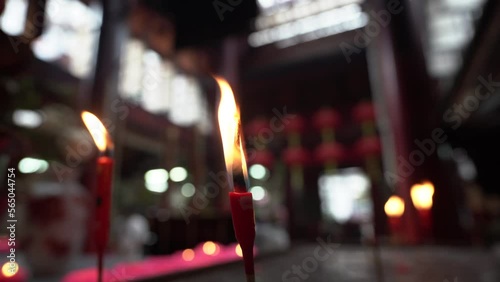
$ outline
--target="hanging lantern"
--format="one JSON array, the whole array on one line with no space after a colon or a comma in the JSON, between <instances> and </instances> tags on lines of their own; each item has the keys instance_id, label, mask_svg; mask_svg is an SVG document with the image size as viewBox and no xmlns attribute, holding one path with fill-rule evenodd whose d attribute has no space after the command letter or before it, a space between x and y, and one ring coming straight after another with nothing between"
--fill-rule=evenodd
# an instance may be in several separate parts
<instances>
[{"instance_id":1,"label":"hanging lantern","mask_svg":"<svg viewBox=\"0 0 500 282\"><path fill-rule=\"evenodd\" d=\"M368 102L361 102L354 107L352 111L352 115L353 119L359 123L362 123L368 121L374 121L375 119L375 109L372 103Z\"/></svg>"},{"instance_id":2,"label":"hanging lantern","mask_svg":"<svg viewBox=\"0 0 500 282\"><path fill-rule=\"evenodd\" d=\"M333 162L337 162L343 160L345 156L345 150L344 146L339 143L323 143L317 147L314 153L315 157L315 160L319 162L320 163L325 164Z\"/></svg>"},{"instance_id":3,"label":"hanging lantern","mask_svg":"<svg viewBox=\"0 0 500 282\"><path fill-rule=\"evenodd\" d=\"M309 152L305 149L301 147L295 147L291 148L288 148L284 150L283 155L283 159L287 165L291 166L294 165L305 165L309 163L310 159Z\"/></svg>"},{"instance_id":4,"label":"hanging lantern","mask_svg":"<svg viewBox=\"0 0 500 282\"><path fill-rule=\"evenodd\" d=\"M320 130L326 129L329 128L333 129L338 128L341 122L341 118L339 113L336 111L330 108L325 108L316 112L313 117L313 123L314 127Z\"/></svg>"},{"instance_id":5,"label":"hanging lantern","mask_svg":"<svg viewBox=\"0 0 500 282\"><path fill-rule=\"evenodd\" d=\"M305 127L305 119L302 117L298 115L294 115L285 125L285 133L287 134L288 144L289 147L300 147L301 143L301 136L300 134L304 131Z\"/></svg>"},{"instance_id":6,"label":"hanging lantern","mask_svg":"<svg viewBox=\"0 0 500 282\"><path fill-rule=\"evenodd\" d=\"M298 192L302 191L304 188L304 166L308 164L310 160L309 152L305 149L301 147L290 147L285 149L283 153L283 159L289 167L290 171L290 183L293 191Z\"/></svg>"},{"instance_id":7,"label":"hanging lantern","mask_svg":"<svg viewBox=\"0 0 500 282\"><path fill-rule=\"evenodd\" d=\"M369 137L364 137L355 143L354 148L355 155L358 159L362 159L364 161L366 169L368 173L373 180L379 179L381 175L380 163L381 145L379 138L376 136L371 136Z\"/></svg>"},{"instance_id":8,"label":"hanging lantern","mask_svg":"<svg viewBox=\"0 0 500 282\"><path fill-rule=\"evenodd\" d=\"M294 115L293 118L289 119L285 125L285 132L288 134L299 134L303 132L305 128L305 119L302 117L298 115Z\"/></svg>"},{"instance_id":9,"label":"hanging lantern","mask_svg":"<svg viewBox=\"0 0 500 282\"><path fill-rule=\"evenodd\" d=\"M269 169L271 169L274 163L274 157L272 153L268 150L250 150L249 152L248 150L247 163L251 165L256 164L260 164L268 168Z\"/></svg>"},{"instance_id":10,"label":"hanging lantern","mask_svg":"<svg viewBox=\"0 0 500 282\"><path fill-rule=\"evenodd\" d=\"M377 156L381 154L381 146L379 138L376 136L372 136L374 137L364 137L357 141L354 146L354 149L357 156L364 159L371 156Z\"/></svg>"},{"instance_id":11,"label":"hanging lantern","mask_svg":"<svg viewBox=\"0 0 500 282\"><path fill-rule=\"evenodd\" d=\"M376 135L375 119L376 117L375 113L375 109L372 103L368 102L361 102L353 108L352 112L352 116L355 121L361 124L361 128L364 136L371 136Z\"/></svg>"},{"instance_id":12,"label":"hanging lantern","mask_svg":"<svg viewBox=\"0 0 500 282\"><path fill-rule=\"evenodd\" d=\"M323 164L325 169L325 172L332 173L337 169L337 166L340 161L344 160L346 156L345 152L345 148L340 143L332 142L327 143L323 143L318 146L315 150L314 154L316 162Z\"/></svg>"},{"instance_id":13,"label":"hanging lantern","mask_svg":"<svg viewBox=\"0 0 500 282\"><path fill-rule=\"evenodd\" d=\"M248 123L246 127L245 128L245 134L248 136L258 136L261 132L262 134L262 130L270 128L270 126L269 121L263 118L257 118Z\"/></svg>"},{"instance_id":14,"label":"hanging lantern","mask_svg":"<svg viewBox=\"0 0 500 282\"><path fill-rule=\"evenodd\" d=\"M335 131L340 125L341 121L340 114L334 110L330 108L325 108L316 112L313 118L313 123L314 127L320 130L323 143L335 142Z\"/></svg>"}]
</instances>

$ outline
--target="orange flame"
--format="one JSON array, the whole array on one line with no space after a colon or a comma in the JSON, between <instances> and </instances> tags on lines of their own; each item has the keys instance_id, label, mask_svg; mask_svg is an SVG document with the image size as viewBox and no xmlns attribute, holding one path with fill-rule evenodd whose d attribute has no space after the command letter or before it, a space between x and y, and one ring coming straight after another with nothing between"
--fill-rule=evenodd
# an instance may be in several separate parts
<instances>
[{"instance_id":1,"label":"orange flame","mask_svg":"<svg viewBox=\"0 0 500 282\"><path fill-rule=\"evenodd\" d=\"M427 210L431 208L433 204L434 186L431 182L427 181L426 181L421 184L416 184L412 186L411 191L411 195L412 201L415 207L416 208L420 210Z\"/></svg>"},{"instance_id":2,"label":"orange flame","mask_svg":"<svg viewBox=\"0 0 500 282\"><path fill-rule=\"evenodd\" d=\"M221 97L218 112L219 127L222 141L226 168L228 175L230 186L233 187L233 172L243 172L245 179L247 179L247 167L245 155L242 138L241 128L240 111L236 103L233 92L228 82L223 78L219 77L215 77L221 92Z\"/></svg>"},{"instance_id":3,"label":"orange flame","mask_svg":"<svg viewBox=\"0 0 500 282\"><path fill-rule=\"evenodd\" d=\"M385 212L387 216L392 217L400 217L404 214L405 206L404 202L400 197L393 195L388 200L385 204L384 207Z\"/></svg>"},{"instance_id":4,"label":"orange flame","mask_svg":"<svg viewBox=\"0 0 500 282\"><path fill-rule=\"evenodd\" d=\"M2 275L7 278L14 276L19 270L19 267L17 263L13 262L14 263L8 262L7 262L3 264L1 270L2 271Z\"/></svg>"},{"instance_id":5,"label":"orange flame","mask_svg":"<svg viewBox=\"0 0 500 282\"><path fill-rule=\"evenodd\" d=\"M111 149L113 145L107 130L100 120L93 114L84 110L81 115L84 122L96 145L100 152L105 152L107 148Z\"/></svg>"}]
</instances>

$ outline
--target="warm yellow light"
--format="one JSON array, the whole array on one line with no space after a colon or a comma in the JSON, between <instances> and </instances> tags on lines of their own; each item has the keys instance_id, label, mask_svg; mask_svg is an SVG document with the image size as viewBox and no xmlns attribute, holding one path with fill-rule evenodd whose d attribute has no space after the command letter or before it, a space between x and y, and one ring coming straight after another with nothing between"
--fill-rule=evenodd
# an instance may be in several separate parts
<instances>
[{"instance_id":1,"label":"warm yellow light","mask_svg":"<svg viewBox=\"0 0 500 282\"><path fill-rule=\"evenodd\" d=\"M3 264L2 269L2 273L4 277L11 277L15 275L18 272L19 268L18 264L16 263L7 262Z\"/></svg>"},{"instance_id":2,"label":"warm yellow light","mask_svg":"<svg viewBox=\"0 0 500 282\"><path fill-rule=\"evenodd\" d=\"M238 257L242 257L243 256L242 251L240 244L237 244L236 249L235 247L235 252Z\"/></svg>"},{"instance_id":3,"label":"warm yellow light","mask_svg":"<svg viewBox=\"0 0 500 282\"><path fill-rule=\"evenodd\" d=\"M203 252L208 255L215 255L217 251L217 246L214 242L210 241L208 241L203 244Z\"/></svg>"},{"instance_id":4,"label":"warm yellow light","mask_svg":"<svg viewBox=\"0 0 500 282\"><path fill-rule=\"evenodd\" d=\"M81 115L82 118L97 147L99 151L104 152L107 148L111 148L112 144L108 133L105 127L99 119L93 114L84 110Z\"/></svg>"},{"instance_id":5,"label":"warm yellow light","mask_svg":"<svg viewBox=\"0 0 500 282\"><path fill-rule=\"evenodd\" d=\"M241 168L245 179L248 179L248 171L246 159L243 142L241 138L240 139L239 145L240 147L241 165Z\"/></svg>"},{"instance_id":6,"label":"warm yellow light","mask_svg":"<svg viewBox=\"0 0 500 282\"><path fill-rule=\"evenodd\" d=\"M389 198L385 204L384 209L387 216L392 217L399 217L403 215L405 209L405 205L403 200L399 197L394 195Z\"/></svg>"},{"instance_id":7,"label":"warm yellow light","mask_svg":"<svg viewBox=\"0 0 500 282\"><path fill-rule=\"evenodd\" d=\"M245 157L245 153L243 147L241 128L240 112L235 100L233 92L228 82L224 79L219 77L215 77L221 92L221 97L218 112L219 127L223 146L224 156L227 170L230 175L229 179L232 180L232 172L242 170L243 174L247 177L247 170Z\"/></svg>"},{"instance_id":8,"label":"warm yellow light","mask_svg":"<svg viewBox=\"0 0 500 282\"><path fill-rule=\"evenodd\" d=\"M182 256L183 260L187 261L191 261L193 260L195 256L195 252L191 249L187 249L182 252Z\"/></svg>"},{"instance_id":9,"label":"warm yellow light","mask_svg":"<svg viewBox=\"0 0 500 282\"><path fill-rule=\"evenodd\" d=\"M416 208L420 210L427 210L431 208L433 204L434 187L432 183L427 181L421 184L416 184L412 186L411 191L411 195L412 201L415 207Z\"/></svg>"}]
</instances>

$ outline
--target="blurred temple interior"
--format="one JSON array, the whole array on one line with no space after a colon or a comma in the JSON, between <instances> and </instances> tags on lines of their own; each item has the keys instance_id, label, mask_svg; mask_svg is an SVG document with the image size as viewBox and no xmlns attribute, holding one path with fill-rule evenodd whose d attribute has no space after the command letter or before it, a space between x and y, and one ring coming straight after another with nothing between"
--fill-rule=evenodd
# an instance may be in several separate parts
<instances>
[{"instance_id":1,"label":"blurred temple interior","mask_svg":"<svg viewBox=\"0 0 500 282\"><path fill-rule=\"evenodd\" d=\"M500 1L490 0L101 0L0 0L0 161L2 183L0 193L0 265L0 281L68 282L87 281L284 281L371 281L500 282L500 137Z\"/></svg>"}]
</instances>

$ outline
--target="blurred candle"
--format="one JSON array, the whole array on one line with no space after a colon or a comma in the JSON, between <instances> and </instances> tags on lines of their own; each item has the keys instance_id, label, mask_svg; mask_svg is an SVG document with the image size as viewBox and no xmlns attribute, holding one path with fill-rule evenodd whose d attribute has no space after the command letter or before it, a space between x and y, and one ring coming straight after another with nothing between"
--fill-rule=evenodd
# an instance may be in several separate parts
<instances>
[{"instance_id":1,"label":"blurred candle","mask_svg":"<svg viewBox=\"0 0 500 282\"><path fill-rule=\"evenodd\" d=\"M403 214L405 209L405 205L403 200L398 196L393 195L389 198L385 204L384 209L386 214L388 218L388 223L391 234L396 237L401 227L401 218Z\"/></svg>"},{"instance_id":2,"label":"blurred candle","mask_svg":"<svg viewBox=\"0 0 500 282\"><path fill-rule=\"evenodd\" d=\"M229 186L234 192L229 192L231 210L234 230L236 238L241 246L247 281L251 282L255 281L254 272L253 249L255 238L255 222L252 195L248 190L248 174L246 160L242 138L240 113L231 88L227 81L222 78L216 77L221 93L221 97L218 112L218 118L228 179Z\"/></svg>"},{"instance_id":3,"label":"blurred candle","mask_svg":"<svg viewBox=\"0 0 500 282\"><path fill-rule=\"evenodd\" d=\"M182 257L184 261L192 261L195 257L195 252L191 249L185 249L182 253Z\"/></svg>"},{"instance_id":4,"label":"blurred candle","mask_svg":"<svg viewBox=\"0 0 500 282\"><path fill-rule=\"evenodd\" d=\"M109 238L111 199L111 191L113 164L114 162L111 156L112 144L110 137L106 129L100 120L96 116L89 112L82 112L82 118L94 141L100 153L100 154L97 160L97 188L95 196L96 203L95 212L95 216L96 223L95 236L98 260L98 281L102 281L103 261L104 252L106 248Z\"/></svg>"},{"instance_id":5,"label":"blurred candle","mask_svg":"<svg viewBox=\"0 0 500 282\"><path fill-rule=\"evenodd\" d=\"M430 182L426 181L421 184L416 184L412 186L411 191L411 198L414 205L417 210L419 217L424 237L430 238L432 231L432 219L431 210L433 205L434 185Z\"/></svg>"}]
</instances>

